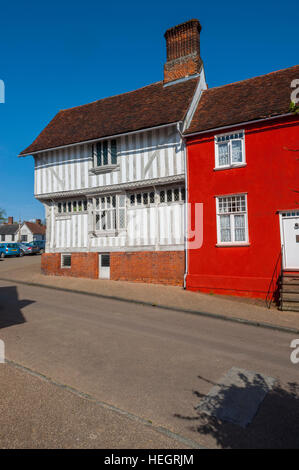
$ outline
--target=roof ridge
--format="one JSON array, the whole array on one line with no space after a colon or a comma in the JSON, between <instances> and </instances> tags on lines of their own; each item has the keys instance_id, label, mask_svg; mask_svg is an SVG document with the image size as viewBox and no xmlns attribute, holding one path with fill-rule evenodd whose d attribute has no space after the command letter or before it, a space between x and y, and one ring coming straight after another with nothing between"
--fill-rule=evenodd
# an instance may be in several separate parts
<instances>
[{"instance_id":1,"label":"roof ridge","mask_svg":"<svg viewBox=\"0 0 299 470\"><path fill-rule=\"evenodd\" d=\"M209 88L208 89L203 91L203 93L217 89L226 87L241 83L247 82L253 80L257 80L255 79L260 78L275 74L285 71L290 70L293 68L299 67L299 64L293 66L282 69L281 69L264 74L253 77L252 77L234 82L228 83L229 84L220 85L215 87Z\"/></svg>"},{"instance_id":2,"label":"roof ridge","mask_svg":"<svg viewBox=\"0 0 299 470\"><path fill-rule=\"evenodd\" d=\"M161 80L156 82L155 82L133 90L122 93L117 93L119 94L109 96L80 105L75 106L59 110L59 113L78 108L91 105L92 104L102 101L114 98L120 96L126 95L143 89L151 86L156 85L164 82Z\"/></svg>"}]
</instances>

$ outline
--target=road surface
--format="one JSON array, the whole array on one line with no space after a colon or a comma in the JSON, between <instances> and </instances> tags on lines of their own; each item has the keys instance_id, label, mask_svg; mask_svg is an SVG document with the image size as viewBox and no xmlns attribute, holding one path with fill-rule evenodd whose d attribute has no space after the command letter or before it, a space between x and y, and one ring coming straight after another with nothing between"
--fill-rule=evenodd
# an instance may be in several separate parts
<instances>
[{"instance_id":1,"label":"road surface","mask_svg":"<svg viewBox=\"0 0 299 470\"><path fill-rule=\"evenodd\" d=\"M235 448L240 447L299 447L299 390L297 386L299 366L290 362L290 343L295 337L291 334L201 317L168 310L42 288L33 287L0 281L0 337L5 343L7 360L46 377L48 383L35 376L36 386L30 385L34 389L44 386L72 395L71 391L62 389L62 384L75 389L77 403L64 409L65 395L49 401L54 413L45 412L46 420L43 426L43 441L55 447L55 416L63 416L64 421L58 420L60 429L67 429L74 415L82 416L84 393L93 399L94 412L88 411L93 417L90 434L96 436L93 443L82 440L82 446L138 447L138 435L140 446L146 446L148 432L152 433L148 438L148 447L180 447L189 447L188 442L207 447ZM267 394L251 423L245 429L229 422L223 422L212 416L200 414L194 409L211 389L233 366L277 379L275 388ZM4 437L3 425L9 434L13 446L13 439L20 445L28 434L27 441L32 443L37 421L27 414L26 433L18 433L18 426L11 428L14 414L11 400L2 397L1 406L5 413L0 413L0 446L9 446L9 439ZM19 383L20 394L14 393L15 410L20 410L25 402L23 383L30 374L9 364L0 364L1 382ZM96 418L105 408L105 404L111 405L106 422L111 415L111 427L107 426L107 435L94 431ZM128 419L128 436L124 422L119 428L119 435L124 440L122 445L113 424L113 417ZM187 440L184 442L171 438L155 432L160 426ZM36 417L43 403L37 400L32 403L32 414ZM253 391L250 385L245 390L244 403L252 401ZM131 425L144 429L144 434L131 430ZM64 446L76 446L76 440L70 440ZM150 423L153 428L146 428L142 420ZM47 424L50 415L54 420ZM52 440L47 434L47 429L52 435ZM88 430L88 421L84 425Z\"/></svg>"}]
</instances>

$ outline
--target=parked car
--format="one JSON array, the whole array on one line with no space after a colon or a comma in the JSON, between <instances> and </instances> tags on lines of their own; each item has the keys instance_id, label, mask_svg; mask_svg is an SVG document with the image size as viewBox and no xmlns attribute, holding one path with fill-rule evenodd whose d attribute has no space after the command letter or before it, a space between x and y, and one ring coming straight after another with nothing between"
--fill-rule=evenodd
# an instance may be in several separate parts
<instances>
[{"instance_id":1,"label":"parked car","mask_svg":"<svg viewBox=\"0 0 299 470\"><path fill-rule=\"evenodd\" d=\"M29 243L29 245L38 247L40 253L44 253L45 251L45 240L37 240L39 241L34 241Z\"/></svg>"},{"instance_id":2,"label":"parked car","mask_svg":"<svg viewBox=\"0 0 299 470\"><path fill-rule=\"evenodd\" d=\"M35 246L33 246L29 243L18 243L18 244L20 248L23 252L24 255L30 255L39 253L40 251L39 247Z\"/></svg>"},{"instance_id":3,"label":"parked car","mask_svg":"<svg viewBox=\"0 0 299 470\"><path fill-rule=\"evenodd\" d=\"M19 257L24 255L24 253L18 243L1 243L0 248L0 254L1 258L4 258L8 256L15 256Z\"/></svg>"}]
</instances>

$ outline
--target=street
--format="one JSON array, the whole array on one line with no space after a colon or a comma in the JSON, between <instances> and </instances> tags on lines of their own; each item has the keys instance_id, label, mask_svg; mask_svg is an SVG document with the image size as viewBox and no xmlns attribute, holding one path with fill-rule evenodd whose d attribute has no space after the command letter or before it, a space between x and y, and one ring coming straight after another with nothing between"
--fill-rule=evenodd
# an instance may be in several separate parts
<instances>
[{"instance_id":1,"label":"street","mask_svg":"<svg viewBox=\"0 0 299 470\"><path fill-rule=\"evenodd\" d=\"M292 334L192 315L184 313L44 288L21 285L0 281L0 339L5 342L6 359L14 363L0 364L2 391L0 420L1 424L0 447L19 446L37 447L42 446L63 447L63 441L57 438L78 415L72 428L80 430L81 417L84 417L84 435L95 436L94 441L68 436L64 446L77 447L131 447L182 448L200 446L211 448L299 447L298 366L290 361ZM246 428L197 412L195 408L210 390L233 366L277 379L276 386L266 396L253 419ZM25 415L26 441L22 440L22 427L15 426L14 420L23 409L22 402L30 387L46 399L33 400ZM44 413L42 442L37 438L38 416ZM172 438L156 432L160 426L173 433ZM128 421L115 428L113 421L121 418ZM14 400L9 399L9 383L14 391ZM87 407L88 396L94 401L91 409ZM55 426L55 415L61 416ZM250 402L250 386L246 393ZM104 411L106 426L102 426ZM121 439L116 438L118 428ZM142 420L153 427L149 429ZM45 410L46 403L52 410ZM41 395L37 391L43 387Z\"/></svg>"}]
</instances>

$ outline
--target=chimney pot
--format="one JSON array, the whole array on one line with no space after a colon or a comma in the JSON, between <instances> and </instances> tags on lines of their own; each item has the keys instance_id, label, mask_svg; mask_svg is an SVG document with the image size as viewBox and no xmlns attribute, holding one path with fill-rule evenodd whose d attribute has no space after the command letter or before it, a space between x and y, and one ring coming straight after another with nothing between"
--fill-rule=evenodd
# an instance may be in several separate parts
<instances>
[{"instance_id":1,"label":"chimney pot","mask_svg":"<svg viewBox=\"0 0 299 470\"><path fill-rule=\"evenodd\" d=\"M10 225L14 224L13 223L13 217L8 217L8 222L6 222Z\"/></svg>"},{"instance_id":2,"label":"chimney pot","mask_svg":"<svg viewBox=\"0 0 299 470\"><path fill-rule=\"evenodd\" d=\"M41 219L36 219L36 223L40 225L41 225Z\"/></svg>"}]
</instances>

